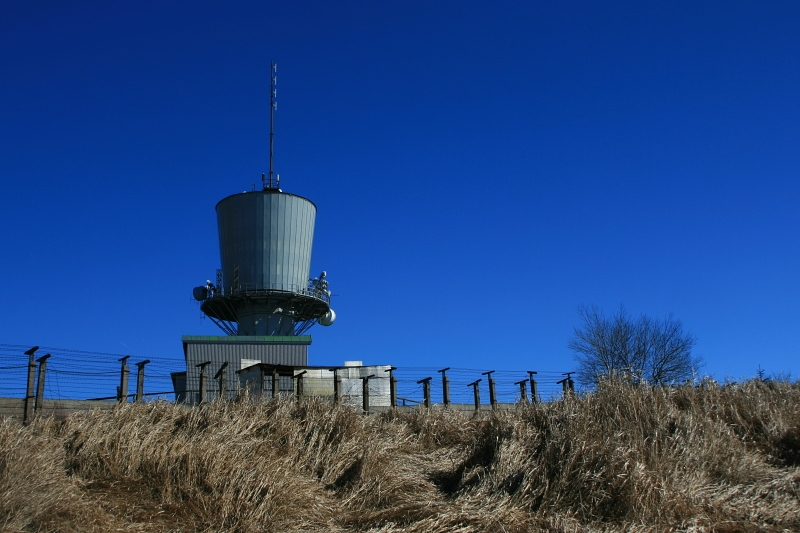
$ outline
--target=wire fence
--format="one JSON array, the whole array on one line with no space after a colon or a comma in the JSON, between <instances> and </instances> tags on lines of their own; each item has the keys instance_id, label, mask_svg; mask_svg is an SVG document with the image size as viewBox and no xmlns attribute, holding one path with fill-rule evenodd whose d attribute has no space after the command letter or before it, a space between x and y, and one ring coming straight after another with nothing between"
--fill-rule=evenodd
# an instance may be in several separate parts
<instances>
[{"instance_id":1,"label":"wire fence","mask_svg":"<svg viewBox=\"0 0 800 533\"><path fill-rule=\"evenodd\" d=\"M44 398L56 400L115 399L119 385L122 354L84 351L42 346L36 353L37 357L48 353ZM185 362L182 358L146 357L132 356L127 363L131 366L129 392L136 390L136 362L150 360L145 367L144 396L146 400L159 399L169 401L176 401L171 373L185 371ZM419 382L429 377L431 403L442 403L444 392L441 369L434 367L398 367L393 373L397 381L398 405L414 405L424 402L424 385ZM0 397L25 398L28 376L28 357L24 352L32 347L27 345L0 344ZM482 404L489 404L488 376L483 373L494 369L450 368L445 372L449 381L450 403L472 404L474 400L472 383L478 379ZM514 403L520 400L521 392L518 383L531 377L526 370L499 370L492 372L498 403ZM565 372L539 371L533 376L537 383L539 400L546 401L561 399L563 392L562 382ZM387 388L388 374L369 381L370 390L376 392ZM211 398L216 389L212 381L208 388ZM529 385L526 394L531 395Z\"/></svg>"},{"instance_id":2,"label":"wire fence","mask_svg":"<svg viewBox=\"0 0 800 533\"><path fill-rule=\"evenodd\" d=\"M423 384L418 382L427 378L432 378L430 382L431 402L440 404L443 400L443 386L440 368L432 367L399 367L393 372L398 381L398 399L402 402L401 398L418 402L422 402L424 395ZM472 404L474 399L472 383L480 378L481 403L489 403L488 378L483 373L493 369L450 368L445 372L449 382L450 402L455 403ZM492 372L491 376L495 383L497 403L514 403L520 400L520 387L515 383L530 378L526 370L513 371L500 370ZM557 382L565 378L562 372L539 372L534 376L537 382L539 397L545 402L562 396L562 385Z\"/></svg>"},{"instance_id":3,"label":"wire fence","mask_svg":"<svg viewBox=\"0 0 800 533\"><path fill-rule=\"evenodd\" d=\"M61 400L82 400L96 398L112 398L116 396L120 380L121 363L117 361L125 355L100 352L94 352L42 346L36 353L37 357L48 353L52 356L47 361L47 367L44 394L45 398ZM5 344L0 344L0 397L25 397L27 384L28 356L23 353L32 346ZM185 364L181 359L152 357L146 367L145 393L150 397L174 400L171 372L180 371ZM133 358L129 361L134 363L148 358ZM135 389L135 368L133 378L132 389ZM155 392L162 392L166 394L151 394Z\"/></svg>"}]
</instances>

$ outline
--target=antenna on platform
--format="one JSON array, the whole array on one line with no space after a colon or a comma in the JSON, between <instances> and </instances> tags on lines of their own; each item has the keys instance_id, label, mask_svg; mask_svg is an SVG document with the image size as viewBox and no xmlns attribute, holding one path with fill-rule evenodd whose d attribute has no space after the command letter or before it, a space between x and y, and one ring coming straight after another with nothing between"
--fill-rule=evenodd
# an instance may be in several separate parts
<instances>
[{"instance_id":1,"label":"antenna on platform","mask_svg":"<svg viewBox=\"0 0 800 533\"><path fill-rule=\"evenodd\" d=\"M276 75L277 65L271 61L270 98L270 124L269 169L268 180L262 173L262 184L264 190L271 189L279 189L279 175L274 175L274 113L277 108L276 93L277 76Z\"/></svg>"}]
</instances>

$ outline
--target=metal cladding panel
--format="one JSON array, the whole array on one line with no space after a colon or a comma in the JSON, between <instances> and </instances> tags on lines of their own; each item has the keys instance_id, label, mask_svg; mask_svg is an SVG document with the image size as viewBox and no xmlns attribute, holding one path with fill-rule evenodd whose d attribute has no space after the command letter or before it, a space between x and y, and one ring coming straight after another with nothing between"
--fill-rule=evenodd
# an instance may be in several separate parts
<instances>
[{"instance_id":1,"label":"metal cladding panel","mask_svg":"<svg viewBox=\"0 0 800 533\"><path fill-rule=\"evenodd\" d=\"M228 362L226 378L226 387L229 397L234 397L239 389L239 378L236 373L241 367L243 359L251 362L256 361L271 364L294 366L306 366L308 359L307 353L308 345L295 343L287 344L246 343L242 342L233 343L229 342L202 342L184 341L184 347L186 362L186 400L194 403L198 398L200 370L196 365L206 362L211 362L206 368L208 379L207 389L210 399L217 398L218 383L213 378L224 362Z\"/></svg>"},{"instance_id":2,"label":"metal cladding panel","mask_svg":"<svg viewBox=\"0 0 800 533\"><path fill-rule=\"evenodd\" d=\"M256 191L229 196L218 203L216 209L217 213L224 292L228 295L234 288L234 269L238 267L239 287L243 290L282 290L296 292L307 288L309 276L316 208L312 202L299 196L275 191Z\"/></svg>"}]
</instances>

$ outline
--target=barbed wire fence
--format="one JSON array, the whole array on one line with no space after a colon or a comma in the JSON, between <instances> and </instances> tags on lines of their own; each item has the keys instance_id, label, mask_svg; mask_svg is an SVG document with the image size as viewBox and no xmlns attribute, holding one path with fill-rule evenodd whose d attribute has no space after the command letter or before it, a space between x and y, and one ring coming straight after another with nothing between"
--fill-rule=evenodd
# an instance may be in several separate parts
<instances>
[{"instance_id":1,"label":"barbed wire fence","mask_svg":"<svg viewBox=\"0 0 800 533\"><path fill-rule=\"evenodd\" d=\"M421 403L424 398L424 386L420 381L430 377L430 394L432 403L443 403L444 389L439 367L399 367L394 372L398 385L398 400L402 405L403 399L409 404L416 402ZM482 374L493 369L449 368L446 372L449 383L449 398L452 403L472 404L474 399L472 383L480 378L481 396L482 403L489 403L490 399L488 392L488 377ZM520 389L517 383L530 377L526 370L513 371L507 370L498 370L491 373L495 383L497 403L516 403L520 398ZM538 371L535 375L538 387L538 397L543 401L561 398L563 387L557 382L565 377L563 372Z\"/></svg>"},{"instance_id":2,"label":"barbed wire fence","mask_svg":"<svg viewBox=\"0 0 800 533\"><path fill-rule=\"evenodd\" d=\"M121 359L125 355L100 352L95 352L43 346L37 350L36 356L47 354L51 355L47 362L47 378L45 382L44 396L49 399L64 400L115 399L120 381ZM24 397L26 393L28 365L27 356L23 354L30 346L6 344L0 344L0 397ZM148 398L174 399L173 386L170 373L180 369L185 364L181 359L159 358L151 358L145 369L145 393ZM135 381L136 371L135 366L131 373L132 382L130 389L135 391ZM145 359L145 357L131 357L130 365Z\"/></svg>"},{"instance_id":3,"label":"barbed wire fence","mask_svg":"<svg viewBox=\"0 0 800 533\"><path fill-rule=\"evenodd\" d=\"M120 360L127 355L41 346L37 352L37 357L49 353L43 397L54 400L113 400L117 398L122 364ZM533 376L528 372L535 369L509 370L454 368L445 369L449 385L449 402L455 404L471 404L474 400L473 382L480 380L479 384L482 404L489 404L488 381L491 376L494 382L496 403L517 403L521 398L519 382L535 377L540 401L552 401L563 397L563 382L566 372L550 371L538 371ZM129 400L133 400L136 384L136 362L148 361L145 367L144 396L145 401L159 400L177 401L171 373L185 371L185 361L181 358L131 356L127 362L130 368ZM444 403L444 387L440 367L404 367L400 366L393 371L397 386L398 405L415 405L424 403L425 380L429 378L430 401L434 404ZM28 356L24 354L32 346L0 343L0 398L25 398L28 378ZM385 390L388 375L376 377L369 385L371 391ZM217 392L209 386L209 393ZM199 391L176 391L194 393ZM490 376L484 374L493 371Z\"/></svg>"}]
</instances>

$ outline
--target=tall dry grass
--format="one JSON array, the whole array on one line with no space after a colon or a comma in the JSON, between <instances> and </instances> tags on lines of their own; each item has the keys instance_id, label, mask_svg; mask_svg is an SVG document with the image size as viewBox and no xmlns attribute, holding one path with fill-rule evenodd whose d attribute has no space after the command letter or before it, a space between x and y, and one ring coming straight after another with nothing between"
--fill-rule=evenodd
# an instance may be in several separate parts
<instances>
[{"instance_id":1,"label":"tall dry grass","mask_svg":"<svg viewBox=\"0 0 800 533\"><path fill-rule=\"evenodd\" d=\"M752 382L737 386L653 390L606 382L594 393L560 402L530 406L481 418L443 410L363 416L352 409L318 402L216 403L193 409L162 403L120 406L117 410L74 416L62 423L41 419L27 428L6 420L0 427L0 524L4 531L368 531L397 532L650 531L800 531L800 384Z\"/></svg>"}]
</instances>

